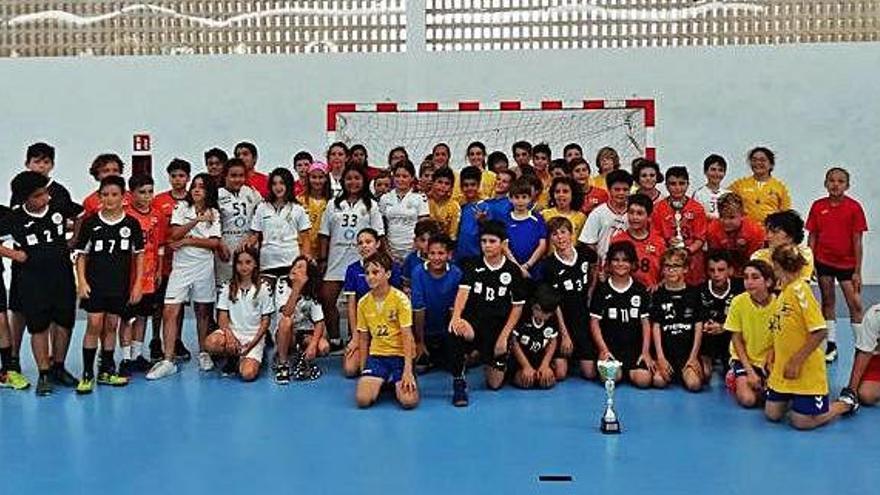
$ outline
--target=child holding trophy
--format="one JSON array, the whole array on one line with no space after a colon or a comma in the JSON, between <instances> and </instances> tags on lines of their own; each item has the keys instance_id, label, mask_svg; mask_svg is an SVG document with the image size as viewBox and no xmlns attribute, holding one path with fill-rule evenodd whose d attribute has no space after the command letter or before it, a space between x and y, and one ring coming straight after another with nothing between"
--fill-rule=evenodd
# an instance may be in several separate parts
<instances>
[{"instance_id":1,"label":"child holding trophy","mask_svg":"<svg viewBox=\"0 0 880 495\"><path fill-rule=\"evenodd\" d=\"M673 166L666 171L665 182L670 197L657 203L652 213L651 226L660 232L663 238L668 239L668 247L685 249L689 259L689 263L685 282L689 285L700 285L705 279L705 262L703 254L703 247L706 239L707 221L705 210L699 202L687 196L687 192L689 185L689 176L687 168L683 166Z\"/></svg>"}]
</instances>

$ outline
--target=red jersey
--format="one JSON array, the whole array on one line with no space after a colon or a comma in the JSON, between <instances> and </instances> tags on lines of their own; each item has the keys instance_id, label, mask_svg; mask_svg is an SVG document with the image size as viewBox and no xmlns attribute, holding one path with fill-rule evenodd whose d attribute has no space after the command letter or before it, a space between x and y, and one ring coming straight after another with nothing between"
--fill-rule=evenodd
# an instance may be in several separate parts
<instances>
[{"instance_id":1,"label":"red jersey","mask_svg":"<svg viewBox=\"0 0 880 495\"><path fill-rule=\"evenodd\" d=\"M127 207L124 212L137 220L143 232L144 240L143 263L143 275L140 280L142 292L146 294L154 293L157 288L155 283L158 275L159 260L163 253L166 233L165 217L157 208L152 207L146 213L138 211L135 207ZM134 260L131 268L134 274ZM138 281L132 279L132 285Z\"/></svg>"},{"instance_id":2,"label":"red jersey","mask_svg":"<svg viewBox=\"0 0 880 495\"><path fill-rule=\"evenodd\" d=\"M741 227L737 231L728 233L724 230L721 220L717 219L710 221L707 229L706 242L710 250L723 250L730 253L734 276L741 277L744 265L750 260L752 253L762 248L766 238L763 226L750 218L743 216Z\"/></svg>"},{"instance_id":3,"label":"red jersey","mask_svg":"<svg viewBox=\"0 0 880 495\"><path fill-rule=\"evenodd\" d=\"M635 248L637 256L637 262L634 270L632 274L633 278L650 290L652 290L660 283L661 279L662 256L666 248L665 240L654 230L649 230L648 234L645 238L639 239L631 235L629 230L615 232L610 241L613 242L623 241L632 243Z\"/></svg>"},{"instance_id":4,"label":"red jersey","mask_svg":"<svg viewBox=\"0 0 880 495\"><path fill-rule=\"evenodd\" d=\"M608 192L604 189L593 186L588 193L585 194L583 205L581 211L588 216L595 208L609 200Z\"/></svg>"},{"instance_id":5,"label":"red jersey","mask_svg":"<svg viewBox=\"0 0 880 495\"><path fill-rule=\"evenodd\" d=\"M823 264L840 269L852 269L856 267L854 235L867 231L867 223L863 209L859 202L847 196L843 196L840 203L834 205L829 198L823 198L815 201L811 207L805 227L815 236L816 240L813 252L815 260Z\"/></svg>"},{"instance_id":6,"label":"red jersey","mask_svg":"<svg viewBox=\"0 0 880 495\"><path fill-rule=\"evenodd\" d=\"M82 203L83 209L81 216L85 218L89 217L97 213L101 210L101 203L100 196L98 191L94 191L85 198ZM123 194L123 207L126 208L131 204L131 194L127 191Z\"/></svg>"},{"instance_id":7,"label":"red jersey","mask_svg":"<svg viewBox=\"0 0 880 495\"><path fill-rule=\"evenodd\" d=\"M167 241L166 237L170 227L171 216L178 202L186 201L182 199L175 199L171 190L159 194L154 197L152 205L152 209L156 210L162 219L163 228L166 234L162 237L163 241ZM170 275L172 263L171 263L173 254L172 250L167 250L164 257L163 264L163 278L166 278Z\"/></svg>"},{"instance_id":8,"label":"red jersey","mask_svg":"<svg viewBox=\"0 0 880 495\"><path fill-rule=\"evenodd\" d=\"M269 189L268 184L268 176L253 169L247 176L247 184L259 193L261 197L265 197L268 193Z\"/></svg>"},{"instance_id":9,"label":"red jersey","mask_svg":"<svg viewBox=\"0 0 880 495\"><path fill-rule=\"evenodd\" d=\"M670 203L671 199L667 198L663 201L656 203L651 219L651 225L665 239L671 244L672 239L675 238L679 229L685 244L689 245L698 240L705 242L708 222L704 208L699 202L687 197L683 197L684 204L680 211L681 215L678 229L676 228L675 211ZM690 261L686 281L690 285L699 285L705 280L705 272L703 251L701 249L695 253L690 255Z\"/></svg>"}]
</instances>

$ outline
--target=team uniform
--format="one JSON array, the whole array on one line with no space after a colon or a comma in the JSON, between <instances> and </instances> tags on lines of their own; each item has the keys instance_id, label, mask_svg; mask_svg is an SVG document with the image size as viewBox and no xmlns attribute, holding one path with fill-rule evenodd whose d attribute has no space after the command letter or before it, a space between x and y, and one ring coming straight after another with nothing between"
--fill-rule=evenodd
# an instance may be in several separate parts
<instances>
[{"instance_id":1,"label":"team uniform","mask_svg":"<svg viewBox=\"0 0 880 495\"><path fill-rule=\"evenodd\" d=\"M252 169L247 175L246 184L260 195L260 197L266 197L269 192L268 175L262 173Z\"/></svg>"},{"instance_id":2,"label":"team uniform","mask_svg":"<svg viewBox=\"0 0 880 495\"><path fill-rule=\"evenodd\" d=\"M798 377L794 379L786 379L783 372L786 365L805 343L811 332L825 329L826 325L819 306L808 284L802 280L797 280L784 287L779 296L775 314L771 322L770 329L773 335L773 345L775 356L775 364L768 381L767 402L791 402L791 409L801 414L815 416L827 412L829 408L828 395L828 384L824 351L821 345L814 349L804 362Z\"/></svg>"},{"instance_id":3,"label":"team uniform","mask_svg":"<svg viewBox=\"0 0 880 495\"><path fill-rule=\"evenodd\" d=\"M440 224L442 232L449 236L453 240L457 238L461 214L461 207L458 202L450 199L443 202L439 202L429 198L428 202L429 206L429 216Z\"/></svg>"},{"instance_id":4,"label":"team uniform","mask_svg":"<svg viewBox=\"0 0 880 495\"><path fill-rule=\"evenodd\" d=\"M411 251L405 258L401 267L401 276L404 282L408 282L412 279L412 275L415 269L427 262L428 260L422 257L418 251Z\"/></svg>"},{"instance_id":5,"label":"team uniform","mask_svg":"<svg viewBox=\"0 0 880 495\"><path fill-rule=\"evenodd\" d=\"M414 311L425 310L424 342L433 364L445 363L446 346L445 341L451 317L451 311L463 274L456 265L448 264L445 273L439 277L435 277L429 270L426 263L418 266L413 270L411 282L412 306Z\"/></svg>"},{"instance_id":6,"label":"team uniform","mask_svg":"<svg viewBox=\"0 0 880 495\"><path fill-rule=\"evenodd\" d=\"M609 198L608 192L605 189L591 186L589 191L585 192L584 197L584 201L581 210L586 216L588 218L593 211L599 206L608 202Z\"/></svg>"},{"instance_id":7,"label":"team uniform","mask_svg":"<svg viewBox=\"0 0 880 495\"><path fill-rule=\"evenodd\" d=\"M316 324L324 320L324 316L322 307L319 301L309 297L305 297L301 295L296 302L292 316L293 330L296 334L303 335L311 335ZM288 300L292 292L292 288L291 283L288 277L280 277L276 282L274 294L275 306L279 312L281 311Z\"/></svg>"},{"instance_id":8,"label":"team uniform","mask_svg":"<svg viewBox=\"0 0 880 495\"><path fill-rule=\"evenodd\" d=\"M157 210L162 215L166 232L170 232L171 221L174 210L179 205L185 208L188 204L185 199L176 199L169 190L155 196L153 200L152 207ZM162 300L164 299L173 264L174 251L166 247L165 254L163 259L162 282L157 292L157 300Z\"/></svg>"},{"instance_id":9,"label":"team uniform","mask_svg":"<svg viewBox=\"0 0 880 495\"><path fill-rule=\"evenodd\" d=\"M194 246L184 246L176 251L173 260L173 267L168 280L164 301L169 304L181 304L191 299L195 303L215 303L216 287L216 281L214 271L214 254L212 250ZM222 233L217 210L212 210L215 220L210 222L200 221L188 232L187 236L201 239L220 238ZM198 217L195 206L186 203L177 205L173 212L171 222L171 226L181 226L189 223Z\"/></svg>"},{"instance_id":10,"label":"team uniform","mask_svg":"<svg viewBox=\"0 0 880 495\"><path fill-rule=\"evenodd\" d=\"M262 318L269 317L274 313L275 309L270 289L265 283L260 286L253 285L246 290L240 289L235 302L231 301L229 291L231 284L227 283L221 288L217 301L217 311L227 311L229 315L230 329L242 348L252 341L259 332ZM261 363L264 351L265 340L261 339L250 351L245 357Z\"/></svg>"},{"instance_id":11,"label":"team uniform","mask_svg":"<svg viewBox=\"0 0 880 495\"><path fill-rule=\"evenodd\" d=\"M741 333L745 344L747 358L752 365L762 378L766 378L766 369L768 356L773 347L773 336L770 330L770 325L777 310L777 298L771 294L769 303L763 307L755 304L748 293L743 293L733 297L723 328L728 332ZM746 372L732 342L729 347L730 363L735 376L745 376Z\"/></svg>"},{"instance_id":12,"label":"team uniform","mask_svg":"<svg viewBox=\"0 0 880 495\"><path fill-rule=\"evenodd\" d=\"M721 221L717 219L710 222L707 228L706 239L709 250L720 250L729 252L731 259L731 264L735 277L742 277L745 263L749 260L752 254L763 247L766 237L764 229L762 225L747 217L742 217L741 228L734 232L726 232Z\"/></svg>"},{"instance_id":13,"label":"team uniform","mask_svg":"<svg viewBox=\"0 0 880 495\"><path fill-rule=\"evenodd\" d=\"M262 235L262 242L260 248L260 267L261 273L279 277L286 275L296 258L300 255L299 240L301 236L306 236L312 225L306 212L299 204L290 202L279 208L268 202L263 201L257 206L252 219L251 230L258 232Z\"/></svg>"},{"instance_id":14,"label":"team uniform","mask_svg":"<svg viewBox=\"0 0 880 495\"><path fill-rule=\"evenodd\" d=\"M496 176L492 171L483 169L481 172L481 178L479 192L479 199L485 199L492 198L494 195ZM465 201L462 193L460 187L453 187L452 199L464 207ZM459 171L454 171L454 180L453 184L460 184Z\"/></svg>"},{"instance_id":15,"label":"team uniform","mask_svg":"<svg viewBox=\"0 0 880 495\"><path fill-rule=\"evenodd\" d=\"M862 381L876 382L880 382L880 304L869 307L865 312L862 325L862 333L856 335L855 346L857 350L873 354L868 366L862 377Z\"/></svg>"},{"instance_id":16,"label":"team uniform","mask_svg":"<svg viewBox=\"0 0 880 495\"><path fill-rule=\"evenodd\" d=\"M473 327L475 335L472 345L479 352L482 363L503 371L507 366L507 354L495 358L494 349L497 341L509 317L513 306L525 304L524 284L519 268L511 261L505 258L499 266L489 266L482 257L475 260L464 270L459 288L468 290L468 299L461 317Z\"/></svg>"},{"instance_id":17,"label":"team uniform","mask_svg":"<svg viewBox=\"0 0 880 495\"><path fill-rule=\"evenodd\" d=\"M0 237L3 241L12 240L17 248L25 252L28 259L22 264L13 261L13 282L10 299L16 298L18 308L12 308L23 313L29 333L43 332L53 323L68 330L74 327L76 306L76 289L72 264L65 234L66 221L79 212L74 203L68 202L64 210L50 202L43 213L35 214L21 206L5 213L0 220ZM6 304L5 286L0 285L3 290L1 301Z\"/></svg>"},{"instance_id":18,"label":"team uniform","mask_svg":"<svg viewBox=\"0 0 880 495\"><path fill-rule=\"evenodd\" d=\"M398 289L390 288L389 292L381 302L376 300L372 293L367 294L358 304L357 313L357 331L370 334L369 356L361 376L368 376L382 379L386 383L395 384L402 379L405 356L402 329L412 326L412 310L410 302L406 295Z\"/></svg>"},{"instance_id":19,"label":"team uniform","mask_svg":"<svg viewBox=\"0 0 880 495\"><path fill-rule=\"evenodd\" d=\"M140 224L136 219L126 214L113 221L107 220L101 211L85 220L81 227L75 246L75 252L87 256L86 269L86 279L91 289L89 297L81 300L81 308L89 313L107 313L121 316L127 314L128 302L131 284L131 268L134 256L144 250L144 239Z\"/></svg>"},{"instance_id":20,"label":"team uniform","mask_svg":"<svg viewBox=\"0 0 880 495\"><path fill-rule=\"evenodd\" d=\"M159 261L164 253L164 246L167 234L164 220L161 213L157 209L150 207L147 212L142 212L131 206L125 210L127 215L135 219L140 225L144 241L143 260L143 275L140 280L132 280L132 286L139 283L142 294L142 298L139 303L128 308L126 318L153 316L161 300L156 299L159 288L156 282L160 272ZM134 261L131 266L131 274L136 272Z\"/></svg>"},{"instance_id":21,"label":"team uniform","mask_svg":"<svg viewBox=\"0 0 880 495\"><path fill-rule=\"evenodd\" d=\"M530 313L525 311L519 322L514 328L512 332L514 345L518 345L531 366L536 369L540 366L545 356L547 348L559 336L559 326L554 317L539 323L535 321ZM514 361L517 365L517 369L519 369L519 364Z\"/></svg>"},{"instance_id":22,"label":"team uniform","mask_svg":"<svg viewBox=\"0 0 880 495\"><path fill-rule=\"evenodd\" d=\"M636 369L646 369L646 364L638 361L642 352L643 334L642 323L649 317L650 297L645 288L638 282L631 278L629 284L621 289L614 287L609 280L599 285L593 294L590 306L590 316L598 320L602 337L614 358L621 362L625 371Z\"/></svg>"},{"instance_id":23,"label":"team uniform","mask_svg":"<svg viewBox=\"0 0 880 495\"><path fill-rule=\"evenodd\" d=\"M342 294L346 296L354 295L358 301L369 292L370 288L366 278L366 274L365 267L361 259L352 263L347 267L343 284ZM402 279L400 266L393 262L391 271L390 286L397 288L402 288Z\"/></svg>"},{"instance_id":24,"label":"team uniform","mask_svg":"<svg viewBox=\"0 0 880 495\"><path fill-rule=\"evenodd\" d=\"M506 220L509 249L518 263L522 265L530 259L539 246L540 241L546 240L547 232L544 220L541 215L530 212L523 218L518 218L516 212L511 212ZM538 263L528 269L532 280L541 280L541 264Z\"/></svg>"},{"instance_id":25,"label":"team uniform","mask_svg":"<svg viewBox=\"0 0 880 495\"><path fill-rule=\"evenodd\" d=\"M215 274L218 288L233 277L232 254L248 236L255 210L263 200L256 191L247 185L243 185L239 191L235 192L222 188L218 190L218 210L220 215L221 235L222 241L230 249L230 259L224 263L218 256L215 257Z\"/></svg>"},{"instance_id":26,"label":"team uniform","mask_svg":"<svg viewBox=\"0 0 880 495\"><path fill-rule=\"evenodd\" d=\"M671 204L671 200L662 201L656 204L651 217L651 224L664 239L673 239L679 230L685 243L689 244L694 240L699 240L705 243L707 224L706 214L701 204L691 198L683 198L684 203L680 210L680 216L679 227L677 228L675 219L676 211ZM685 278L687 283L691 285L701 284L705 279L705 262L704 251L701 249L695 253L690 253L688 257L689 261L688 271Z\"/></svg>"},{"instance_id":27,"label":"team uniform","mask_svg":"<svg viewBox=\"0 0 880 495\"><path fill-rule=\"evenodd\" d=\"M856 268L855 248L853 240L855 234L867 231L867 224L862 206L856 201L848 196L844 196L839 204L833 204L829 198L822 198L812 204L805 227L816 237L815 264L817 275L834 277L839 281L851 280Z\"/></svg>"},{"instance_id":28,"label":"team uniform","mask_svg":"<svg viewBox=\"0 0 880 495\"><path fill-rule=\"evenodd\" d=\"M428 201L425 195L414 191L409 191L401 197L397 191L390 191L379 200L379 209L386 222L386 236L391 256L396 262L401 262L412 249L415 226L419 219L430 215Z\"/></svg>"},{"instance_id":29,"label":"team uniform","mask_svg":"<svg viewBox=\"0 0 880 495\"><path fill-rule=\"evenodd\" d=\"M665 357L672 367L675 376L680 378L691 353L695 339L696 325L706 319L701 303L698 289L691 287L675 290L670 290L661 285L653 296L651 304L651 320L660 326L661 338L661 343Z\"/></svg>"},{"instance_id":30,"label":"team uniform","mask_svg":"<svg viewBox=\"0 0 880 495\"><path fill-rule=\"evenodd\" d=\"M308 216L310 224L312 227L306 234L309 244L312 248L312 253L317 253L319 244L318 241L318 228L321 224L322 218L328 202L327 200L319 199L315 199L303 196L298 196L297 200L304 208Z\"/></svg>"},{"instance_id":31,"label":"team uniform","mask_svg":"<svg viewBox=\"0 0 880 495\"><path fill-rule=\"evenodd\" d=\"M808 282L813 278L814 264L814 256L812 250L807 246L801 245L797 248L806 261L805 265L801 270L799 277L806 282ZM752 254L751 259L764 261L773 266L772 257L773 250L769 248L762 248Z\"/></svg>"},{"instance_id":32,"label":"team uniform","mask_svg":"<svg viewBox=\"0 0 880 495\"><path fill-rule=\"evenodd\" d=\"M653 229L649 229L648 235L641 239L634 236L627 230L617 232L611 239L611 243L618 242L629 242L635 247L637 259L631 276L646 288L651 289L659 285L662 274L662 256L666 249L666 241Z\"/></svg>"},{"instance_id":33,"label":"team uniform","mask_svg":"<svg viewBox=\"0 0 880 495\"><path fill-rule=\"evenodd\" d=\"M758 181L752 176L738 179L730 185L730 191L738 194L743 199L744 211L746 216L761 224L769 214L787 210L791 208L791 199L787 187L779 179L772 177L763 182Z\"/></svg>"},{"instance_id":34,"label":"team uniform","mask_svg":"<svg viewBox=\"0 0 880 495\"><path fill-rule=\"evenodd\" d=\"M597 358L595 345L591 337L589 315L585 310L588 306L590 283L590 268L597 263L598 259L596 253L590 249L582 248L575 248L575 258L569 262L561 259L558 253L553 253L544 260L543 273L545 280L556 292L560 297L560 308L565 325L574 346L573 358L580 361L593 360Z\"/></svg>"},{"instance_id":35,"label":"team uniform","mask_svg":"<svg viewBox=\"0 0 880 495\"><path fill-rule=\"evenodd\" d=\"M375 203L368 209L362 199L353 204L346 199L342 199L337 207L336 200L328 204L323 215L318 234L329 237L329 248L325 281L343 282L347 267L352 263L358 260L356 241L357 234L364 228L370 227L377 231L380 236L384 235L383 221L378 207Z\"/></svg>"},{"instance_id":36,"label":"team uniform","mask_svg":"<svg viewBox=\"0 0 880 495\"><path fill-rule=\"evenodd\" d=\"M573 236L574 239L579 238L587 219L586 215L580 211L570 211L565 213L561 212L556 208L552 208L541 210L541 214L545 223L555 217L563 217L568 219L572 224L574 229Z\"/></svg>"},{"instance_id":37,"label":"team uniform","mask_svg":"<svg viewBox=\"0 0 880 495\"><path fill-rule=\"evenodd\" d=\"M730 279L726 290L717 294L712 288L711 281L707 281L702 284L699 291L701 304L703 309L703 321L712 321L723 325L726 320L729 309L734 297L744 292L744 287L742 281L738 279ZM730 358L729 352L731 336L727 331L714 335L704 333L701 342L700 355L707 357L714 361L719 360L726 365Z\"/></svg>"},{"instance_id":38,"label":"team uniform","mask_svg":"<svg viewBox=\"0 0 880 495\"><path fill-rule=\"evenodd\" d=\"M727 189L721 188L717 190L713 190L707 185L703 185L692 193L691 197L702 205L709 220L718 219L720 215L717 204L720 197L725 194L731 192Z\"/></svg>"},{"instance_id":39,"label":"team uniform","mask_svg":"<svg viewBox=\"0 0 880 495\"><path fill-rule=\"evenodd\" d=\"M480 241L480 218L485 212L481 200L461 205L461 215L457 233L455 237L457 241L454 257L458 264L467 259L477 257L481 255Z\"/></svg>"},{"instance_id":40,"label":"team uniform","mask_svg":"<svg viewBox=\"0 0 880 495\"><path fill-rule=\"evenodd\" d=\"M505 195L500 197L493 197L483 201L484 206L487 213L487 219L504 222L505 220L513 209L513 205L509 198Z\"/></svg>"},{"instance_id":41,"label":"team uniform","mask_svg":"<svg viewBox=\"0 0 880 495\"><path fill-rule=\"evenodd\" d=\"M599 256L600 260L604 259L607 253L611 237L618 231L622 231L627 229L628 224L626 208L623 208L621 212L616 212L612 210L608 203L604 203L593 210L588 217L584 227L578 239L579 242L590 245L596 245L596 249Z\"/></svg>"}]
</instances>

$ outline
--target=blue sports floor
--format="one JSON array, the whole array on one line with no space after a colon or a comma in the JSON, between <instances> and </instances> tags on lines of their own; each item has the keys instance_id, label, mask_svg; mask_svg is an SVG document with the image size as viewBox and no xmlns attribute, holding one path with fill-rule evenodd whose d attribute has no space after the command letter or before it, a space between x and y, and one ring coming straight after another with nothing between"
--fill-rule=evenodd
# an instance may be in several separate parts
<instances>
[{"instance_id":1,"label":"blue sports floor","mask_svg":"<svg viewBox=\"0 0 880 495\"><path fill-rule=\"evenodd\" d=\"M175 493L452 494L684 493L749 494L873 493L880 484L880 410L871 407L818 431L804 433L765 421L760 411L739 409L716 377L706 392L694 395L675 388L664 391L638 391L626 386L618 387L618 409L625 432L619 436L604 436L596 428L603 409L604 388L575 378L550 391L520 391L508 386L498 393L485 390L478 370L471 371L471 406L462 410L450 406L450 381L446 374L434 373L421 378L422 403L416 411L401 411L390 396L369 411L354 407L355 382L341 377L337 357L322 361L325 374L319 381L278 387L265 372L257 383L247 384L215 374L200 374L193 360L176 377L149 384L140 376L125 389L100 388L91 396L79 397L67 389L48 398L37 398L33 392L0 391L0 493L150 493L171 490ZM830 370L835 395L847 378L852 357L846 351ZM74 341L69 368L78 375L81 323ZM539 482L539 475L572 476L572 482ZM841 350L850 348L849 328L840 324ZM28 349L24 351L25 372L32 380L35 374ZM188 319L186 334L191 342L195 330Z\"/></svg>"}]
</instances>

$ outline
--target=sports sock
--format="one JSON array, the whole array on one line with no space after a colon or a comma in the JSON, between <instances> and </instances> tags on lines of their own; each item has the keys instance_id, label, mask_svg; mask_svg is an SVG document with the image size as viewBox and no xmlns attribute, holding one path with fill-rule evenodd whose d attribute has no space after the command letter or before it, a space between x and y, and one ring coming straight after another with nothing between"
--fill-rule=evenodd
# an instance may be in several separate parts
<instances>
[{"instance_id":1,"label":"sports sock","mask_svg":"<svg viewBox=\"0 0 880 495\"><path fill-rule=\"evenodd\" d=\"M131 348L131 359L136 359L142 355L143 346L143 342L133 341Z\"/></svg>"},{"instance_id":2,"label":"sports sock","mask_svg":"<svg viewBox=\"0 0 880 495\"><path fill-rule=\"evenodd\" d=\"M7 371L13 371L21 373L21 369L19 356L13 355L9 357L8 363L6 367Z\"/></svg>"},{"instance_id":3,"label":"sports sock","mask_svg":"<svg viewBox=\"0 0 880 495\"><path fill-rule=\"evenodd\" d=\"M826 327L828 332L827 336L827 340L832 343L836 342L836 320L826 320Z\"/></svg>"},{"instance_id":4,"label":"sports sock","mask_svg":"<svg viewBox=\"0 0 880 495\"><path fill-rule=\"evenodd\" d=\"M10 361L11 357L11 346L0 348L0 372L7 372L7 365Z\"/></svg>"},{"instance_id":5,"label":"sports sock","mask_svg":"<svg viewBox=\"0 0 880 495\"><path fill-rule=\"evenodd\" d=\"M115 369L114 354L114 350L106 350L102 349L101 354L101 372L105 372L112 373Z\"/></svg>"},{"instance_id":6,"label":"sports sock","mask_svg":"<svg viewBox=\"0 0 880 495\"><path fill-rule=\"evenodd\" d=\"M129 345L127 346L123 346L121 347L122 359L125 360L131 360L132 358L132 347L133 346Z\"/></svg>"},{"instance_id":7,"label":"sports sock","mask_svg":"<svg viewBox=\"0 0 880 495\"><path fill-rule=\"evenodd\" d=\"M85 346L82 350L83 360L83 377L88 379L89 378L93 378L94 374L94 363L97 351L97 348L85 348Z\"/></svg>"}]
</instances>

